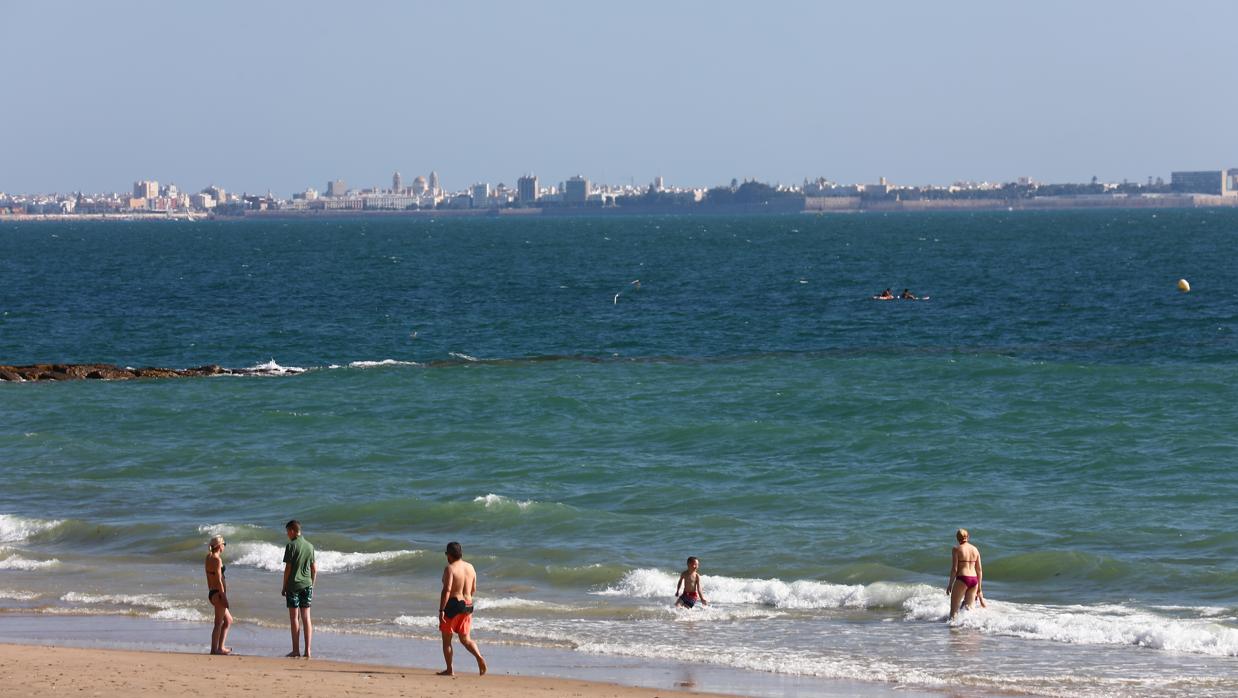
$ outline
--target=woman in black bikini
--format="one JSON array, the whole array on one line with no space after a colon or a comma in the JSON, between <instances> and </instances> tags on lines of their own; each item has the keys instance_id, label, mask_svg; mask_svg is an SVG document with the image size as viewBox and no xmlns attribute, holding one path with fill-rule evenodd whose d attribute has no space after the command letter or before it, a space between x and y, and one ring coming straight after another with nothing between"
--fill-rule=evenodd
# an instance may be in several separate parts
<instances>
[{"instance_id":1,"label":"woman in black bikini","mask_svg":"<svg viewBox=\"0 0 1238 698\"><path fill-rule=\"evenodd\" d=\"M211 655L226 655L231 653L231 649L225 646L226 636L232 622L227 595L225 576L226 567L222 562L222 552L226 544L222 536L216 535L208 543L210 550L205 560L205 570L208 588L208 599L214 608L215 615L211 643Z\"/></svg>"}]
</instances>

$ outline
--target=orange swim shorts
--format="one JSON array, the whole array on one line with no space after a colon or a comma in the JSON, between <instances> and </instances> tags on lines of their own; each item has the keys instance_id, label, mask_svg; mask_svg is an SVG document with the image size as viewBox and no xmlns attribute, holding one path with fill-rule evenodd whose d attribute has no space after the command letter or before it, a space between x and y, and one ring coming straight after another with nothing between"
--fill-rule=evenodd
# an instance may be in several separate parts
<instances>
[{"instance_id":1,"label":"orange swim shorts","mask_svg":"<svg viewBox=\"0 0 1238 698\"><path fill-rule=\"evenodd\" d=\"M453 632L461 635L468 634L471 629L471 613L461 613L449 619L440 617L439 626L439 630L444 633Z\"/></svg>"}]
</instances>

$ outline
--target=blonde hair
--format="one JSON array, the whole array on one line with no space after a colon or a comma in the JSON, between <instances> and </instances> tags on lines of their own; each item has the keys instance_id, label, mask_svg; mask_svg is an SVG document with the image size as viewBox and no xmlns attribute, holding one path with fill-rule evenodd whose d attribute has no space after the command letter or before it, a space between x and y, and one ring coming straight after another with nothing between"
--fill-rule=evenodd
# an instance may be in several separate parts
<instances>
[{"instance_id":1,"label":"blonde hair","mask_svg":"<svg viewBox=\"0 0 1238 698\"><path fill-rule=\"evenodd\" d=\"M215 535L209 540L208 545L211 550L216 550L223 546L224 540L222 535Z\"/></svg>"},{"instance_id":2,"label":"blonde hair","mask_svg":"<svg viewBox=\"0 0 1238 698\"><path fill-rule=\"evenodd\" d=\"M963 528L959 528L956 532L956 538L960 544L966 541L969 537L969 532Z\"/></svg>"}]
</instances>

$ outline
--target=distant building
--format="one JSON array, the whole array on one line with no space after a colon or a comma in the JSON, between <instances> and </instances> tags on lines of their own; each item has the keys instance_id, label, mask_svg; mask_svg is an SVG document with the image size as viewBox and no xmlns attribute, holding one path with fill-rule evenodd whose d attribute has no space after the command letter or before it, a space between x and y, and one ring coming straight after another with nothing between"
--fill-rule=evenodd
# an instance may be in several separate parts
<instances>
[{"instance_id":1,"label":"distant building","mask_svg":"<svg viewBox=\"0 0 1238 698\"><path fill-rule=\"evenodd\" d=\"M208 210L216 207L216 200L208 193L203 192L190 196L190 203L192 207L201 210Z\"/></svg>"},{"instance_id":2,"label":"distant building","mask_svg":"<svg viewBox=\"0 0 1238 698\"><path fill-rule=\"evenodd\" d=\"M437 196L441 191L439 177L436 171L431 171L428 184L430 193Z\"/></svg>"},{"instance_id":3,"label":"distant building","mask_svg":"<svg viewBox=\"0 0 1238 698\"><path fill-rule=\"evenodd\" d=\"M158 182L153 180L143 180L134 182L133 191L133 198L152 199L159 197L159 189Z\"/></svg>"},{"instance_id":4,"label":"distant building","mask_svg":"<svg viewBox=\"0 0 1238 698\"><path fill-rule=\"evenodd\" d=\"M517 185L517 200L522 204L532 203L537 201L540 195L538 178L534 175L530 174L519 178Z\"/></svg>"},{"instance_id":5,"label":"distant building","mask_svg":"<svg viewBox=\"0 0 1238 698\"><path fill-rule=\"evenodd\" d=\"M327 183L326 197L341 197L345 196L347 189L345 181L341 179L331 181Z\"/></svg>"},{"instance_id":6,"label":"distant building","mask_svg":"<svg viewBox=\"0 0 1238 698\"><path fill-rule=\"evenodd\" d=\"M363 208L366 210L405 210L418 207L418 197L392 193L390 194L374 194L361 197L363 202Z\"/></svg>"},{"instance_id":7,"label":"distant building","mask_svg":"<svg viewBox=\"0 0 1238 698\"><path fill-rule=\"evenodd\" d=\"M395 171L392 177L392 193L397 194L403 193L403 186L402 177L399 171Z\"/></svg>"},{"instance_id":8,"label":"distant building","mask_svg":"<svg viewBox=\"0 0 1238 698\"><path fill-rule=\"evenodd\" d=\"M210 195L217 205L228 203L228 198L224 189L214 185L212 185L203 190L203 193Z\"/></svg>"},{"instance_id":9,"label":"distant building","mask_svg":"<svg viewBox=\"0 0 1238 698\"><path fill-rule=\"evenodd\" d=\"M580 175L576 175L569 179L565 184L563 202L570 204L583 204L587 201L590 189L590 185L589 180Z\"/></svg>"},{"instance_id":10,"label":"distant building","mask_svg":"<svg viewBox=\"0 0 1238 698\"><path fill-rule=\"evenodd\" d=\"M411 189L412 193L419 196L427 193L428 189L427 179L423 176L417 176L413 181Z\"/></svg>"},{"instance_id":11,"label":"distant building","mask_svg":"<svg viewBox=\"0 0 1238 698\"><path fill-rule=\"evenodd\" d=\"M472 207L479 208L487 206L490 195L490 185L487 183L479 183L473 185L470 190L472 201Z\"/></svg>"},{"instance_id":12,"label":"distant building","mask_svg":"<svg viewBox=\"0 0 1238 698\"><path fill-rule=\"evenodd\" d=\"M654 191L661 192L665 190L664 178L661 176L656 176L652 184Z\"/></svg>"},{"instance_id":13,"label":"distant building","mask_svg":"<svg viewBox=\"0 0 1238 698\"><path fill-rule=\"evenodd\" d=\"M1171 173L1171 189L1176 192L1232 196L1238 195L1238 167L1227 170L1199 171L1184 171Z\"/></svg>"}]
</instances>

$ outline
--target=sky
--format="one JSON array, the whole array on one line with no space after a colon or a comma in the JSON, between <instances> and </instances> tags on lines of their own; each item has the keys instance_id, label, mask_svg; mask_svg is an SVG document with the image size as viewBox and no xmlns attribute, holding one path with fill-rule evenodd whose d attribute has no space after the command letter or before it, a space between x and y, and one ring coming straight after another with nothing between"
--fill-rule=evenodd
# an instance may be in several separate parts
<instances>
[{"instance_id":1,"label":"sky","mask_svg":"<svg viewBox=\"0 0 1238 698\"><path fill-rule=\"evenodd\" d=\"M193 192L214 183L231 191L293 193L340 177L351 187L389 186L395 169L408 182L435 169L449 191L480 182L513 184L525 172L551 185L579 173L596 182L711 186L745 178L787 185L821 177L844 183L948 184L955 181L1010 181L1024 175L1043 182L1142 181L1178 170L1238 167L1238 82L1234 73L1238 3L1225 0L1173 3L1126 0L799 2L528 0L524 2L263 2L228 0L206 3L122 0L1 0L0 192L128 191L135 179L155 179Z\"/></svg>"}]
</instances>

